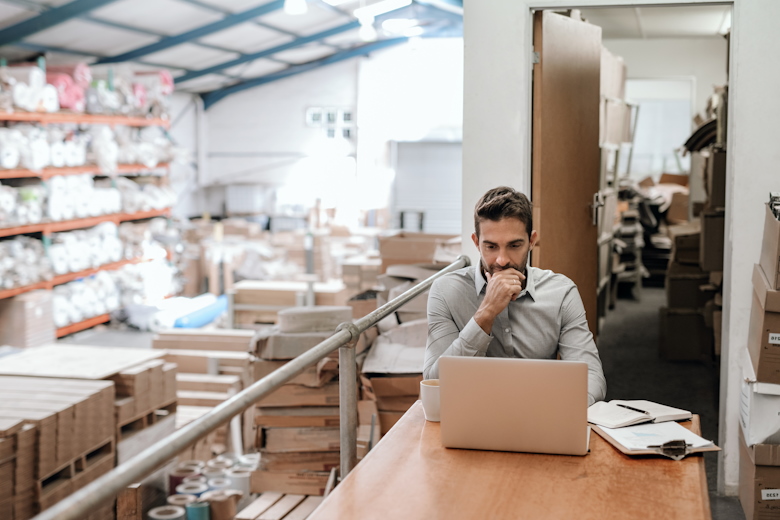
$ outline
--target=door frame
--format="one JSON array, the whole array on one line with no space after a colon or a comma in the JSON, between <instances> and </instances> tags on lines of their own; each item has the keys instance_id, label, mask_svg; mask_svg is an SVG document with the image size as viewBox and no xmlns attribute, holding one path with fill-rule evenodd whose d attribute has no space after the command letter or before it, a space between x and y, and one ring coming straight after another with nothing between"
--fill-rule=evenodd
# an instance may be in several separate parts
<instances>
[{"instance_id":1,"label":"door frame","mask_svg":"<svg viewBox=\"0 0 780 520\"><path fill-rule=\"evenodd\" d=\"M760 119L767 109L780 113L780 101L760 99L765 111L750 110L752 82L771 82L772 78L780 78L780 71L769 79L760 62L767 63L780 51L780 39L773 36L763 18L771 17L767 10L780 14L780 10L765 0L682 0L464 0L464 93L462 234L465 253L476 260L478 252L468 246L473 225L471 221L476 196L495 186L505 184L530 194L531 171L533 32L533 10L545 9L660 6L728 5L732 7L732 30L728 60L731 65L729 84L728 133L732 136L727 145L727 214L724 259L723 341L721 359L719 428L718 493L736 496L738 488L739 456L738 427L742 359L746 350L747 324L750 311L752 286L750 280L751 264L756 261L761 238L747 233L734 233L731 229L762 229L762 214L754 210L760 193L769 192L774 181L768 173L759 174L758 185L736 187L734 181L735 161L741 169L750 169L752 179L757 167L773 171L771 139L760 134L770 129ZM734 131L739 115L742 133L737 137ZM739 255L739 251L750 251L749 259ZM755 131L745 132L748 125L755 125ZM735 111L737 105L746 115Z\"/></svg>"}]
</instances>

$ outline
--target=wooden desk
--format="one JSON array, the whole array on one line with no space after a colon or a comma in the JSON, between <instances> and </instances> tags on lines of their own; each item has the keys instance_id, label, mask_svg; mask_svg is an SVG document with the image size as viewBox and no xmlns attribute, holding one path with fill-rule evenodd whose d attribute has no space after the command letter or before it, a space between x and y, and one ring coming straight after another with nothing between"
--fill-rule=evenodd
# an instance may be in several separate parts
<instances>
[{"instance_id":1,"label":"wooden desk","mask_svg":"<svg viewBox=\"0 0 780 520\"><path fill-rule=\"evenodd\" d=\"M441 446L439 424L425 421L419 400L309 518L313 520L418 519L567 519L619 520L636 519L711 519L703 456L697 454L675 461L661 457L632 458L622 454L596 434L591 432L590 453L585 457L448 449ZM694 416L690 429L699 432L698 416Z\"/></svg>"}]
</instances>

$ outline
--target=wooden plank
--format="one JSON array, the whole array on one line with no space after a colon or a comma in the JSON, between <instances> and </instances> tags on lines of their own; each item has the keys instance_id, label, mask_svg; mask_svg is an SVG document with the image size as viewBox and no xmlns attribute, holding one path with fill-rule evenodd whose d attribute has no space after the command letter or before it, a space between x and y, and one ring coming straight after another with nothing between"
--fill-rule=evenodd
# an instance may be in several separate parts
<instances>
[{"instance_id":1,"label":"wooden plank","mask_svg":"<svg viewBox=\"0 0 780 520\"><path fill-rule=\"evenodd\" d=\"M95 164L84 164L86 165L71 167L51 167L36 171L25 169L18 169L0 170L0 179L27 178L39 178L45 180L55 176L63 176L89 174L100 175L104 172L101 167ZM151 169L141 164L117 164L117 173L122 174L147 172L168 167L169 163L162 163Z\"/></svg>"},{"instance_id":2,"label":"wooden plank","mask_svg":"<svg viewBox=\"0 0 780 520\"><path fill-rule=\"evenodd\" d=\"M305 495L297 495L289 494L285 496L270 508L259 516L256 520L280 520L283 518L293 509L305 499Z\"/></svg>"},{"instance_id":3,"label":"wooden plank","mask_svg":"<svg viewBox=\"0 0 780 520\"><path fill-rule=\"evenodd\" d=\"M142 504L141 483L135 483L122 490L117 496L116 512L117 516L117 520L142 520Z\"/></svg>"},{"instance_id":4,"label":"wooden plank","mask_svg":"<svg viewBox=\"0 0 780 520\"><path fill-rule=\"evenodd\" d=\"M146 361L161 357L163 352L145 349L54 344L28 349L15 355L5 357L0 365L0 375L27 376L72 379L104 379L125 369Z\"/></svg>"},{"instance_id":5,"label":"wooden plank","mask_svg":"<svg viewBox=\"0 0 780 520\"><path fill-rule=\"evenodd\" d=\"M598 436L591 434L589 454L583 457L449 449L441 446L440 424L425 421L420 403L416 403L396 425L332 492L309 519L316 520L330 519L349 520L376 517L376 512L391 511L396 518L576 518L580 520L621 520L627 518L653 518L696 520L710 519L709 499L705 479L704 457L699 454L675 461L662 457L630 457L621 453ZM696 432L698 423L688 422L689 427ZM441 497L462 497L457 500L446 500Z\"/></svg>"},{"instance_id":6,"label":"wooden plank","mask_svg":"<svg viewBox=\"0 0 780 520\"><path fill-rule=\"evenodd\" d=\"M315 496L309 496L302 502L286 516L285 515L284 520L306 520L309 516L323 501L323 497Z\"/></svg>"},{"instance_id":7,"label":"wooden plank","mask_svg":"<svg viewBox=\"0 0 780 520\"><path fill-rule=\"evenodd\" d=\"M176 378L177 390L184 390L227 393L234 390L239 390L241 385L240 379L236 376L232 375L219 375L184 373L177 373Z\"/></svg>"},{"instance_id":8,"label":"wooden plank","mask_svg":"<svg viewBox=\"0 0 780 520\"><path fill-rule=\"evenodd\" d=\"M4 112L0 113L0 121L31 121L38 122L42 124L58 124L71 123L119 125L136 127L149 126L160 126L169 129L170 123L167 119L91 114L61 111L53 113L33 112L24 112L18 111L13 113Z\"/></svg>"},{"instance_id":9,"label":"wooden plank","mask_svg":"<svg viewBox=\"0 0 780 520\"><path fill-rule=\"evenodd\" d=\"M264 513L268 509L276 503L282 498L283 494L276 492L265 492L256 499L249 505L237 514L234 520L256 520L260 514Z\"/></svg>"},{"instance_id":10,"label":"wooden plank","mask_svg":"<svg viewBox=\"0 0 780 520\"><path fill-rule=\"evenodd\" d=\"M0 437L9 437L15 434L23 428L24 422L20 419L14 419L0 418Z\"/></svg>"},{"instance_id":11,"label":"wooden plank","mask_svg":"<svg viewBox=\"0 0 780 520\"><path fill-rule=\"evenodd\" d=\"M227 400L230 396L226 393L215 392L189 391L181 390L177 392L177 400L181 405L190 406L202 406L215 407Z\"/></svg>"}]
</instances>

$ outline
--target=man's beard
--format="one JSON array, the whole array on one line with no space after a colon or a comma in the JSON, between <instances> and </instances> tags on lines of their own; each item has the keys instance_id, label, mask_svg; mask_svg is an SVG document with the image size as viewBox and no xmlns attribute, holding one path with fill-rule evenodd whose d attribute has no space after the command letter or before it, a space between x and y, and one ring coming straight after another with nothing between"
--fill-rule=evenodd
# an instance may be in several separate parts
<instances>
[{"instance_id":1,"label":"man's beard","mask_svg":"<svg viewBox=\"0 0 780 520\"><path fill-rule=\"evenodd\" d=\"M486 265L484 260L480 255L480 268L484 279L487 281L486 273L490 273L492 275L499 271L509 269L514 269L523 274L524 276L526 273L526 268L528 263L529 251L521 264L508 264L504 266L499 266L498 264L494 264L490 266Z\"/></svg>"}]
</instances>

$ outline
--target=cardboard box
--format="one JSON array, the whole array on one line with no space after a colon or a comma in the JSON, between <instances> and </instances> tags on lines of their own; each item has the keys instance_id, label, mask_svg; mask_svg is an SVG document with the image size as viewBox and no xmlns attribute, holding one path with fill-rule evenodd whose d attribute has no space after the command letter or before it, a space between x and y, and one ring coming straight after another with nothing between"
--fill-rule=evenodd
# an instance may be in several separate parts
<instances>
[{"instance_id":1,"label":"cardboard box","mask_svg":"<svg viewBox=\"0 0 780 520\"><path fill-rule=\"evenodd\" d=\"M761 266L755 264L753 275L753 302L751 310L748 335L748 350L751 362L757 381L776 384L780 384L780 291L772 290Z\"/></svg>"},{"instance_id":2,"label":"cardboard box","mask_svg":"<svg viewBox=\"0 0 780 520\"><path fill-rule=\"evenodd\" d=\"M303 427L301 428L262 428L262 441L257 447L265 452L279 453L292 452L319 452L340 450L340 432L339 427Z\"/></svg>"},{"instance_id":3,"label":"cardboard box","mask_svg":"<svg viewBox=\"0 0 780 520\"><path fill-rule=\"evenodd\" d=\"M419 233L398 232L391 235L379 236L379 248L382 264L379 272L384 273L388 266L400 264L432 263L439 242L452 239L455 235L443 235Z\"/></svg>"},{"instance_id":4,"label":"cardboard box","mask_svg":"<svg viewBox=\"0 0 780 520\"><path fill-rule=\"evenodd\" d=\"M702 301L703 295L700 290L700 286L708 284L708 274L704 272L697 266L687 265L683 265L676 262L671 262L668 269L665 284L667 303L668 308L679 308L696 309L702 307L706 301Z\"/></svg>"},{"instance_id":5,"label":"cardboard box","mask_svg":"<svg viewBox=\"0 0 780 520\"><path fill-rule=\"evenodd\" d=\"M705 271L723 271L723 265L724 250L725 212L722 210L712 210L702 213L701 218L701 232L700 236L701 240L699 252L700 254L699 261L701 268Z\"/></svg>"},{"instance_id":6,"label":"cardboard box","mask_svg":"<svg viewBox=\"0 0 780 520\"><path fill-rule=\"evenodd\" d=\"M778 466L777 445L758 446L756 450L748 447L740 430L739 496L746 520L763 520L780 518L780 466Z\"/></svg>"},{"instance_id":7,"label":"cardboard box","mask_svg":"<svg viewBox=\"0 0 780 520\"><path fill-rule=\"evenodd\" d=\"M699 220L688 223L674 225L667 227L667 233L672 242L672 260L680 264L695 265L699 264L701 238L700 240L701 228Z\"/></svg>"},{"instance_id":8,"label":"cardboard box","mask_svg":"<svg viewBox=\"0 0 780 520\"><path fill-rule=\"evenodd\" d=\"M679 224L688 222L689 193L677 192L672 195L671 203L667 211L666 219L669 224Z\"/></svg>"},{"instance_id":9,"label":"cardboard box","mask_svg":"<svg viewBox=\"0 0 780 520\"><path fill-rule=\"evenodd\" d=\"M271 491L288 494L309 495L323 496L330 472L315 472L311 471L301 472L266 471L260 470L252 472L250 485L252 493L263 493Z\"/></svg>"},{"instance_id":10,"label":"cardboard box","mask_svg":"<svg viewBox=\"0 0 780 520\"><path fill-rule=\"evenodd\" d=\"M711 354L713 342L712 331L705 327L703 315L696 310L686 309L673 309L662 307L660 311L660 338L659 353L663 359L679 361L698 361Z\"/></svg>"},{"instance_id":11,"label":"cardboard box","mask_svg":"<svg viewBox=\"0 0 780 520\"><path fill-rule=\"evenodd\" d=\"M766 210L764 232L760 260L760 264L769 282L769 286L775 290L780 290L780 221L776 219L767 203Z\"/></svg>"},{"instance_id":12,"label":"cardboard box","mask_svg":"<svg viewBox=\"0 0 780 520\"><path fill-rule=\"evenodd\" d=\"M725 207L726 179L726 161L727 155L725 150L712 150L711 154L707 161L706 180L705 186L708 198L708 207L712 209Z\"/></svg>"},{"instance_id":13,"label":"cardboard box","mask_svg":"<svg viewBox=\"0 0 780 520\"><path fill-rule=\"evenodd\" d=\"M740 408L740 423L741 429L748 446L752 446L756 444L780 444L780 385L776 384L758 382L751 363L746 360L743 364L743 377L741 385Z\"/></svg>"},{"instance_id":14,"label":"cardboard box","mask_svg":"<svg viewBox=\"0 0 780 520\"><path fill-rule=\"evenodd\" d=\"M257 407L283 407L306 406L335 406L339 404L339 386L338 382L331 382L320 388L312 388L299 385L284 385L272 393L257 402Z\"/></svg>"}]
</instances>

